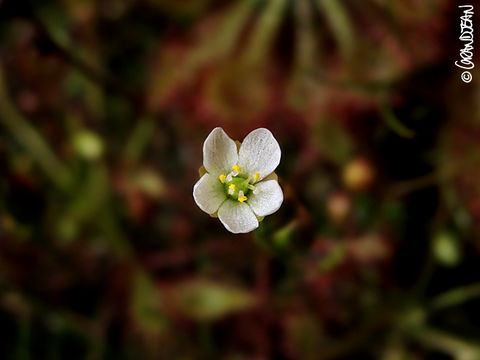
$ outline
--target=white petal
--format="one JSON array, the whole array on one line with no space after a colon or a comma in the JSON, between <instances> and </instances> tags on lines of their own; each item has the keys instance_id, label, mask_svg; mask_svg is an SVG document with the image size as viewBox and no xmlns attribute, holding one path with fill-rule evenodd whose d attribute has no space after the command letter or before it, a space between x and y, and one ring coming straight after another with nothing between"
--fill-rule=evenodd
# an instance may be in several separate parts
<instances>
[{"instance_id":1,"label":"white petal","mask_svg":"<svg viewBox=\"0 0 480 360\"><path fill-rule=\"evenodd\" d=\"M209 134L203 145L203 162L204 166L208 172L216 175L229 172L232 170L232 166L237 164L238 158L237 146L233 140L226 134L222 128L217 127Z\"/></svg>"},{"instance_id":2,"label":"white petal","mask_svg":"<svg viewBox=\"0 0 480 360\"><path fill-rule=\"evenodd\" d=\"M264 128L260 128L251 132L244 140L240 148L238 164L242 169L243 173L253 176L258 172L260 175L259 181L273 172L280 162L281 155L281 151L278 143L270 131Z\"/></svg>"},{"instance_id":3,"label":"white petal","mask_svg":"<svg viewBox=\"0 0 480 360\"><path fill-rule=\"evenodd\" d=\"M220 220L227 230L233 233L246 233L252 231L258 227L258 221L255 215L247 204L233 200L229 199L222 204L218 212L218 216Z\"/></svg>"},{"instance_id":4,"label":"white petal","mask_svg":"<svg viewBox=\"0 0 480 360\"><path fill-rule=\"evenodd\" d=\"M280 207L283 201L283 194L282 190L277 181L273 180L268 180L255 184L257 194L250 193L248 201L247 201L254 213L259 216L266 216L271 214L277 211Z\"/></svg>"},{"instance_id":5,"label":"white petal","mask_svg":"<svg viewBox=\"0 0 480 360\"><path fill-rule=\"evenodd\" d=\"M193 196L196 203L200 208L200 209L209 214L213 214L218 210L220 206L226 199L226 195L223 188L223 184L215 177L209 174L204 174L198 181L194 186L193 191Z\"/></svg>"}]
</instances>

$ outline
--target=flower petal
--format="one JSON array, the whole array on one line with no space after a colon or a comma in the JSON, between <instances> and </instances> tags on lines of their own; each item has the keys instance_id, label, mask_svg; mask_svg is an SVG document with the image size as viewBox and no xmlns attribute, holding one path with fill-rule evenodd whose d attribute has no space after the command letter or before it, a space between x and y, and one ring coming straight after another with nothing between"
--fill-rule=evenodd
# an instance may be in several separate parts
<instances>
[{"instance_id":1,"label":"flower petal","mask_svg":"<svg viewBox=\"0 0 480 360\"><path fill-rule=\"evenodd\" d=\"M226 134L222 128L217 127L209 134L203 145L203 162L204 166L208 172L217 175L222 173L226 173L231 171L233 165L236 165L238 158L237 146L233 140Z\"/></svg>"},{"instance_id":2,"label":"flower petal","mask_svg":"<svg viewBox=\"0 0 480 360\"><path fill-rule=\"evenodd\" d=\"M250 206L254 213L258 216L266 216L271 214L277 211L280 207L283 201L283 193L281 188L276 180L269 180L267 181L263 181L255 185L258 192L257 194L250 193L249 198L247 202Z\"/></svg>"},{"instance_id":3,"label":"flower petal","mask_svg":"<svg viewBox=\"0 0 480 360\"><path fill-rule=\"evenodd\" d=\"M229 199L222 204L218 212L218 216L220 220L227 230L233 233L246 233L251 231L257 228L259 223L255 215L252 211L250 207L245 203Z\"/></svg>"},{"instance_id":4,"label":"flower petal","mask_svg":"<svg viewBox=\"0 0 480 360\"><path fill-rule=\"evenodd\" d=\"M215 177L209 174L204 174L198 181L194 186L193 191L193 196L196 203L200 209L209 214L213 214L218 210L220 206L226 199L226 195L223 188L223 184Z\"/></svg>"},{"instance_id":5,"label":"flower petal","mask_svg":"<svg viewBox=\"0 0 480 360\"><path fill-rule=\"evenodd\" d=\"M242 168L244 173L254 176L258 172L260 176L259 181L274 171L280 162L281 154L280 146L270 131L264 128L260 128L253 131L247 135L242 144L239 151L239 158L238 165Z\"/></svg>"}]
</instances>

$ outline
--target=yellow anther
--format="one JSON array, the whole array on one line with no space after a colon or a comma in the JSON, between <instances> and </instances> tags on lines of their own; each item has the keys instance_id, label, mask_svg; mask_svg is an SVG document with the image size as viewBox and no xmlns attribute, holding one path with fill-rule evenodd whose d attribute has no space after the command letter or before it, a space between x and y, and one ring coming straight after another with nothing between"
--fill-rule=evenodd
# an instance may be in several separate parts
<instances>
[{"instance_id":1,"label":"yellow anther","mask_svg":"<svg viewBox=\"0 0 480 360\"><path fill-rule=\"evenodd\" d=\"M220 182L224 183L226 178L227 177L223 174L222 174L218 177L220 181Z\"/></svg>"},{"instance_id":2,"label":"yellow anther","mask_svg":"<svg viewBox=\"0 0 480 360\"><path fill-rule=\"evenodd\" d=\"M235 184L230 184L229 187L229 189L235 190L236 187Z\"/></svg>"},{"instance_id":3,"label":"yellow anther","mask_svg":"<svg viewBox=\"0 0 480 360\"><path fill-rule=\"evenodd\" d=\"M242 197L238 197L238 201L241 202L243 202L247 200L247 197L245 196L240 196Z\"/></svg>"},{"instance_id":4,"label":"yellow anther","mask_svg":"<svg viewBox=\"0 0 480 360\"><path fill-rule=\"evenodd\" d=\"M231 168L234 170L238 172L239 173L241 173L242 170L241 167L237 166L239 165L235 165Z\"/></svg>"},{"instance_id":5,"label":"yellow anther","mask_svg":"<svg viewBox=\"0 0 480 360\"><path fill-rule=\"evenodd\" d=\"M260 178L260 174L258 173L257 172L254 176L254 179L257 180Z\"/></svg>"}]
</instances>

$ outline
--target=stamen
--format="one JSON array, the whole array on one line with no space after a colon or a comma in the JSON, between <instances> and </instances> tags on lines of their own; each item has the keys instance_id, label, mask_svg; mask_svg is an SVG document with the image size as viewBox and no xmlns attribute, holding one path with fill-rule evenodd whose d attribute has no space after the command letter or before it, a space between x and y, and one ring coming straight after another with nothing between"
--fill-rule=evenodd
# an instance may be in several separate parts
<instances>
[{"instance_id":1,"label":"stamen","mask_svg":"<svg viewBox=\"0 0 480 360\"><path fill-rule=\"evenodd\" d=\"M225 183L226 176L224 174L220 174L222 175L218 175L220 176L218 177L221 183Z\"/></svg>"},{"instance_id":2,"label":"stamen","mask_svg":"<svg viewBox=\"0 0 480 360\"><path fill-rule=\"evenodd\" d=\"M239 202L243 202L247 200L247 197L245 196L243 191L241 190L240 189L238 196L238 200Z\"/></svg>"},{"instance_id":3,"label":"stamen","mask_svg":"<svg viewBox=\"0 0 480 360\"><path fill-rule=\"evenodd\" d=\"M231 180L233 179L232 172L227 175L225 181L226 179L226 183L227 182L233 181Z\"/></svg>"},{"instance_id":4,"label":"stamen","mask_svg":"<svg viewBox=\"0 0 480 360\"><path fill-rule=\"evenodd\" d=\"M231 168L234 170L238 172L239 173L243 172L242 171L241 167L237 166L239 165L235 165Z\"/></svg>"},{"instance_id":5,"label":"stamen","mask_svg":"<svg viewBox=\"0 0 480 360\"><path fill-rule=\"evenodd\" d=\"M254 176L254 180L258 180L260 178L260 174L258 173L257 172Z\"/></svg>"},{"instance_id":6,"label":"stamen","mask_svg":"<svg viewBox=\"0 0 480 360\"><path fill-rule=\"evenodd\" d=\"M233 195L235 191L236 186L234 185L236 184L230 184L229 186L228 193L229 195Z\"/></svg>"},{"instance_id":7,"label":"stamen","mask_svg":"<svg viewBox=\"0 0 480 360\"><path fill-rule=\"evenodd\" d=\"M255 195L256 195L260 192L259 191L258 189L254 189L252 193Z\"/></svg>"}]
</instances>

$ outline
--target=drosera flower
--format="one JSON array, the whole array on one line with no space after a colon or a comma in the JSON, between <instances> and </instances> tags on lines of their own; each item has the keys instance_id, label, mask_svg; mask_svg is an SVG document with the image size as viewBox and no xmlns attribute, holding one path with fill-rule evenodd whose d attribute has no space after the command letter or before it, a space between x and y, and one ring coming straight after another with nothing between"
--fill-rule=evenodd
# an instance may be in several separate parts
<instances>
[{"instance_id":1,"label":"drosera flower","mask_svg":"<svg viewBox=\"0 0 480 360\"><path fill-rule=\"evenodd\" d=\"M276 212L280 207L283 201L283 193L274 171L280 162L281 154L280 146L270 131L264 128L260 128L250 132L239 146L228 136L222 128L216 127L208 136L203 145L203 165L206 172L194 186L193 191L193 197L200 209L212 216L218 217L227 230L233 233L247 233L257 228L263 217Z\"/></svg>"}]
</instances>

